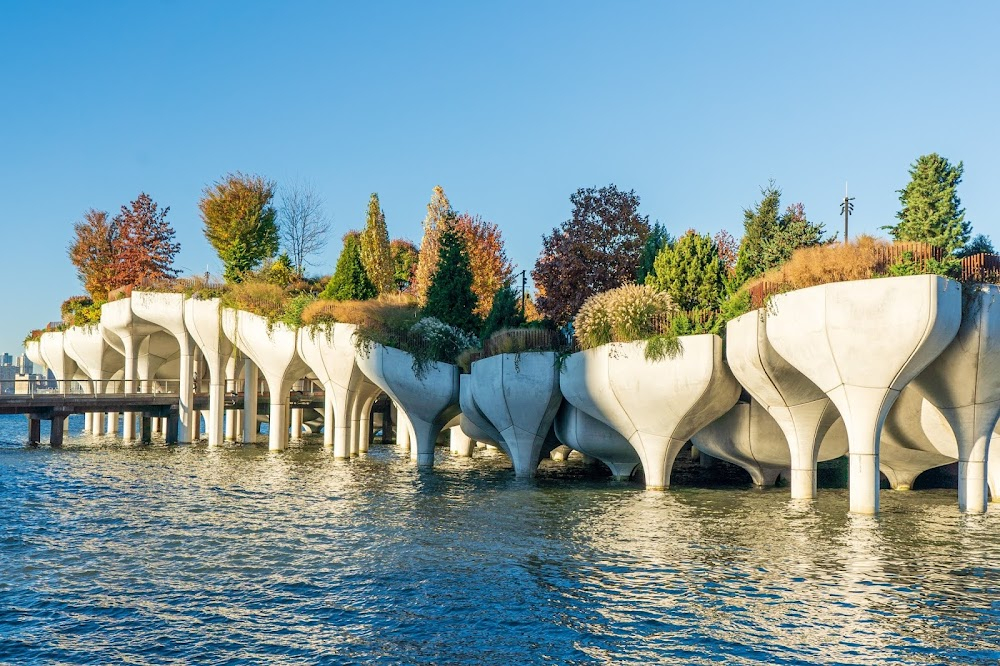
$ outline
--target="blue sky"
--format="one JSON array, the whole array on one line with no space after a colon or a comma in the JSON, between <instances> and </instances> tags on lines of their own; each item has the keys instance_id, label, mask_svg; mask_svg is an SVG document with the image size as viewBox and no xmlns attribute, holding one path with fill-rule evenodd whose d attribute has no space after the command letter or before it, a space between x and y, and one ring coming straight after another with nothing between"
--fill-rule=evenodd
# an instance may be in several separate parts
<instances>
[{"instance_id":1,"label":"blue sky","mask_svg":"<svg viewBox=\"0 0 1000 666\"><path fill-rule=\"evenodd\" d=\"M2 211L4 311L0 351L17 352L27 331L57 318L61 300L83 291L65 254L73 223L90 207L113 211L145 191L165 207L183 248L177 262L183 273L221 272L221 265L204 239L196 204L205 186L229 171L259 172L281 183L310 181L325 200L335 233L315 272L332 270L344 231L362 226L369 193L379 192L391 234L419 241L420 225L433 185L442 184L455 209L477 213L500 224L517 268L532 268L543 234L570 216L569 195L579 187L613 184L640 194L643 212L678 234L688 228L741 232L742 212L771 178L783 189L785 203L803 202L809 217L837 230L845 180L857 200L851 231L874 231L893 220L909 163L929 151L966 164L959 192L975 230L1000 239L994 200L999 176L997 131L1000 4L992 3L781 3L553 2L505 3L163 2L7 3L0 5L0 196Z\"/></svg>"}]
</instances>

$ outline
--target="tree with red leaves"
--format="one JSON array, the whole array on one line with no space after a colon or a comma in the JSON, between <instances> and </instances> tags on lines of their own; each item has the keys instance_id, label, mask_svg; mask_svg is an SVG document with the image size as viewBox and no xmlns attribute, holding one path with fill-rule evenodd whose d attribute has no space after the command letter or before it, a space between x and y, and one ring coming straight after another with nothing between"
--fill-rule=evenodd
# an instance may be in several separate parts
<instances>
[{"instance_id":1,"label":"tree with red leaves","mask_svg":"<svg viewBox=\"0 0 1000 666\"><path fill-rule=\"evenodd\" d=\"M176 278L177 272L173 267L174 256L180 251L180 244L173 242L175 232L166 219L169 207L159 210L157 205L147 193L140 193L139 197L127 206L122 206L120 212L112 221L117 228L116 249L116 266L115 287L136 286L162 279Z\"/></svg>"},{"instance_id":2,"label":"tree with red leaves","mask_svg":"<svg viewBox=\"0 0 1000 666\"><path fill-rule=\"evenodd\" d=\"M593 295L634 281L640 263L643 247L650 230L648 216L638 214L640 200L634 191L622 192L614 184L601 188L581 188L569 198L573 206L572 217L543 238L543 248L531 276L538 291L537 306L544 315L560 326L572 319L583 302Z\"/></svg>"},{"instance_id":3,"label":"tree with red leaves","mask_svg":"<svg viewBox=\"0 0 1000 666\"><path fill-rule=\"evenodd\" d=\"M489 314L495 294L512 278L513 267L506 254L501 232L496 224L482 219L480 216L463 213L455 219L452 227L463 240L469 259L473 278L472 291L479 300L474 313L483 319Z\"/></svg>"},{"instance_id":4,"label":"tree with red leaves","mask_svg":"<svg viewBox=\"0 0 1000 666\"><path fill-rule=\"evenodd\" d=\"M71 262L77 270L78 277L94 302L106 302L109 292L116 287L117 262L116 258L117 238L117 225L108 218L107 212L91 209L84 214L84 218L74 224L74 237L67 251Z\"/></svg>"}]
</instances>

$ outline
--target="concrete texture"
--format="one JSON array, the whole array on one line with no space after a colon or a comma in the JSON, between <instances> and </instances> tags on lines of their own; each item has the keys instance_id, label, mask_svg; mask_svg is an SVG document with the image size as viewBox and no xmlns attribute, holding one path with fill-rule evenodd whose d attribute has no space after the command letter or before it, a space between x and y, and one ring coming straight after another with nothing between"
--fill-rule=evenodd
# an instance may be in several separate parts
<instances>
[{"instance_id":1,"label":"concrete texture","mask_svg":"<svg viewBox=\"0 0 1000 666\"><path fill-rule=\"evenodd\" d=\"M880 471L886 476L894 490L909 490L917 476L925 471L957 460L958 450L954 435L941 412L924 398L911 384L904 388L888 413L883 425L880 442Z\"/></svg>"},{"instance_id":2,"label":"concrete texture","mask_svg":"<svg viewBox=\"0 0 1000 666\"><path fill-rule=\"evenodd\" d=\"M289 439L289 394L292 384L306 375L308 367L297 355L297 331L282 323L271 324L264 318L249 312L222 308L222 331L236 348L253 361L263 375L268 386L269 398L268 444L269 450L276 451L285 450Z\"/></svg>"},{"instance_id":3,"label":"concrete texture","mask_svg":"<svg viewBox=\"0 0 1000 666\"><path fill-rule=\"evenodd\" d=\"M777 353L818 387L834 402L847 426L850 450L850 510L859 513L878 513L879 438L884 418L901 390L937 357L954 338L961 321L961 287L957 282L936 276L923 275L827 284L774 296L766 324L767 338Z\"/></svg>"},{"instance_id":4,"label":"concrete texture","mask_svg":"<svg viewBox=\"0 0 1000 666\"><path fill-rule=\"evenodd\" d=\"M418 378L412 370L413 357L404 351L380 345L374 345L366 352L358 352L356 360L360 370L407 414L415 441L410 443L411 459L415 459L419 466L433 466L434 447L437 436L448 421L459 413L459 371L456 366L445 363L431 363L423 377Z\"/></svg>"},{"instance_id":5,"label":"concrete texture","mask_svg":"<svg viewBox=\"0 0 1000 666\"><path fill-rule=\"evenodd\" d=\"M958 499L960 511L972 513L984 513L987 506L987 455L989 443L1000 414L1000 303L1000 287L993 285L978 285L972 298L966 299L966 309L958 332L954 339L912 382L912 386L940 411L954 433L958 449L959 470Z\"/></svg>"},{"instance_id":6,"label":"concrete texture","mask_svg":"<svg viewBox=\"0 0 1000 666\"><path fill-rule=\"evenodd\" d=\"M207 440L210 447L220 446L223 441L223 405L226 376L226 365L233 354L234 349L230 340L222 332L222 308L220 299L201 300L197 299L187 299L184 303L184 317L185 325L208 369L209 393L209 409L205 423ZM198 439L198 415L193 415L191 435L192 439Z\"/></svg>"},{"instance_id":7,"label":"concrete texture","mask_svg":"<svg viewBox=\"0 0 1000 666\"><path fill-rule=\"evenodd\" d=\"M816 495L816 467L819 457L820 443L830 427L839 417L839 413L825 393L777 353L767 339L766 318L760 310L748 313L729 322L726 327L726 356L732 373L757 403L763 406L779 427L789 451L789 463L781 466L790 469L790 494L793 499L813 499Z\"/></svg>"},{"instance_id":8,"label":"concrete texture","mask_svg":"<svg viewBox=\"0 0 1000 666\"><path fill-rule=\"evenodd\" d=\"M535 475L545 441L562 400L559 388L559 377L555 352L524 352L517 354L502 354L482 359L472 364L471 385L472 396L482 415L486 417L500 435L512 460L517 477L531 477Z\"/></svg>"},{"instance_id":9,"label":"concrete texture","mask_svg":"<svg viewBox=\"0 0 1000 666\"><path fill-rule=\"evenodd\" d=\"M297 340L299 355L323 386L326 396L324 412L324 445L332 449L336 458L349 458L351 454L349 438L351 407L363 376L355 361L356 353L353 337L356 325L337 323L328 329L306 327L299 330Z\"/></svg>"},{"instance_id":10,"label":"concrete texture","mask_svg":"<svg viewBox=\"0 0 1000 666\"><path fill-rule=\"evenodd\" d=\"M607 466L616 480L628 480L636 467L640 462L639 456L628 440L611 427L564 400L557 414L554 424L557 438L572 449L599 460Z\"/></svg>"},{"instance_id":11,"label":"concrete texture","mask_svg":"<svg viewBox=\"0 0 1000 666\"><path fill-rule=\"evenodd\" d=\"M472 392L471 375L463 374L460 378L460 403L461 415L460 426L465 433L475 441L490 445L497 446L503 439L499 432L481 412L475 402Z\"/></svg>"},{"instance_id":12,"label":"concrete texture","mask_svg":"<svg viewBox=\"0 0 1000 666\"><path fill-rule=\"evenodd\" d=\"M652 362L644 358L645 342L611 344L573 354L566 361L560 379L563 396L573 405L615 429L633 446L643 466L647 490L667 489L674 460L681 447L699 430L727 412L738 400L742 390L723 360L721 337L706 334L680 337L681 350L675 357Z\"/></svg>"}]
</instances>

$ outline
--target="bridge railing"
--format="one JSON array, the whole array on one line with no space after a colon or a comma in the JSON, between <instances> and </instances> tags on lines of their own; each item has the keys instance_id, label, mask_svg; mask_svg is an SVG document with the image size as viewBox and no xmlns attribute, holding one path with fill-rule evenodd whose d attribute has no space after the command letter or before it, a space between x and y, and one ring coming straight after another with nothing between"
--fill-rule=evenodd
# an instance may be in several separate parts
<instances>
[{"instance_id":1,"label":"bridge railing","mask_svg":"<svg viewBox=\"0 0 1000 666\"><path fill-rule=\"evenodd\" d=\"M54 380L35 379L31 380L15 380L15 392L4 396L16 398L50 396L82 396L94 394L91 382L86 380ZM122 380L111 380L105 382L103 388L97 395L125 396L130 395L144 395L162 393L176 394L179 390L179 382L175 380L157 380L148 382L134 381L130 390L126 390L126 382Z\"/></svg>"}]
</instances>

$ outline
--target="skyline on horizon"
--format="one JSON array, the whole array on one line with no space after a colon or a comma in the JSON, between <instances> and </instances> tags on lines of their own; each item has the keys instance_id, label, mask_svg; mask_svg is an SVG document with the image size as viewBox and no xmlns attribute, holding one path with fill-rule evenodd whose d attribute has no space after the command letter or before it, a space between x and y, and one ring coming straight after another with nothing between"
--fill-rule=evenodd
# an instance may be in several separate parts
<instances>
[{"instance_id":1,"label":"skyline on horizon","mask_svg":"<svg viewBox=\"0 0 1000 666\"><path fill-rule=\"evenodd\" d=\"M942 13L938 4L826 7L774 2L765 6L630 4L612 9L600 5L471 7L456 3L343 8L321 3L200 5L182 2L135 6L124 3L40 8L26 5L2 10L12 36L0 48L7 65L0 78L11 102L0 109L3 195L10 218L4 229L9 248L34 248L7 258L5 276L13 289L0 345L16 355L27 332L58 319L61 301L84 292L65 253L75 223L89 207L114 212L144 191L165 207L182 247L176 264L182 274L221 273L221 264L202 235L197 203L204 187L231 171L260 173L279 182L310 181L324 198L332 224L331 242L310 273L331 273L344 231L362 226L370 192L379 192L391 235L419 242L426 204L435 185L442 185L456 210L477 213L501 226L512 263L531 272L544 234L570 216L569 196L578 188L611 184L639 193L642 212L677 236L688 228L742 234L742 209L752 205L771 178L784 191L783 204L802 202L811 220L824 222L829 233L843 232L839 206L846 180L855 199L852 236L892 223L910 163L931 151L966 165L960 196L974 231L1000 240L990 189L1000 178L989 131L998 96L987 75L1000 52L991 33L1000 9L989 3L967 3Z\"/></svg>"}]
</instances>

